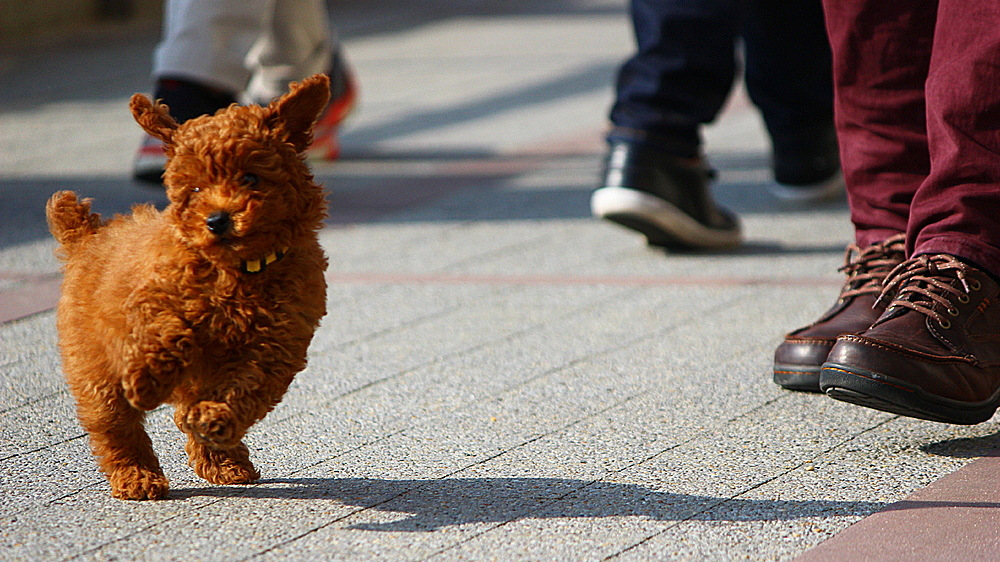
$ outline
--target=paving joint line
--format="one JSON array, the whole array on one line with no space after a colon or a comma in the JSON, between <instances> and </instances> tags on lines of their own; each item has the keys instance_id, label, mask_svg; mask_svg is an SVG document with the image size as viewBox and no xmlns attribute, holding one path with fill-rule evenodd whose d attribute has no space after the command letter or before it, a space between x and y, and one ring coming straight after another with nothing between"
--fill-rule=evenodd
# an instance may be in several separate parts
<instances>
[{"instance_id":1,"label":"paving joint line","mask_svg":"<svg viewBox=\"0 0 1000 562\"><path fill-rule=\"evenodd\" d=\"M41 447L31 450L12 454L6 457L0 458L0 463L10 459L28 455L43 451L50 448L59 446L72 441L88 436L88 434L84 431L79 434L72 437L66 438L60 441L49 443ZM169 408L168 404L162 404L156 408L145 413L148 415L152 413L161 412Z\"/></svg>"},{"instance_id":2,"label":"paving joint line","mask_svg":"<svg viewBox=\"0 0 1000 562\"><path fill-rule=\"evenodd\" d=\"M416 327L426 322L438 319L445 317L449 314L461 309L464 305L460 303L445 306L435 311L409 319L394 325L376 330L347 341L331 343L311 353L317 355L368 342L391 333L398 330Z\"/></svg>"},{"instance_id":3,"label":"paving joint line","mask_svg":"<svg viewBox=\"0 0 1000 562\"><path fill-rule=\"evenodd\" d=\"M69 437L54 443L50 443L38 448L31 450L12 454L6 457L0 458L0 462L4 462L14 458L33 454L50 448L59 446L79 439L87 436L86 432L72 437Z\"/></svg>"},{"instance_id":4,"label":"paving joint line","mask_svg":"<svg viewBox=\"0 0 1000 562\"><path fill-rule=\"evenodd\" d=\"M459 350L455 350L441 354L381 378L373 380L312 405L313 409L327 407L339 400L375 386L380 385L415 372L435 365L439 365L466 354L473 353L492 346L512 341L531 333L540 330L550 324L550 320L532 324L505 334L500 337L477 343ZM588 311L608 300L619 297L624 294L641 291L643 288L632 288L610 296L590 302L587 306L575 309L560 316L556 320L568 318ZM497 393L483 398L468 402L456 407L466 406L490 399L520 386L520 384L506 387ZM300 411L274 421L278 423L306 415L307 411ZM558 367L528 379L530 381L557 371Z\"/></svg>"},{"instance_id":5,"label":"paving joint line","mask_svg":"<svg viewBox=\"0 0 1000 562\"><path fill-rule=\"evenodd\" d=\"M0 416L2 416L22 408L29 406L60 396L70 393L68 389L62 389L45 395L34 397L23 403L8 407L0 410ZM0 462L6 459L0 458Z\"/></svg>"},{"instance_id":6,"label":"paving joint line","mask_svg":"<svg viewBox=\"0 0 1000 562\"><path fill-rule=\"evenodd\" d=\"M686 518L679 520L648 536L636 543L606 557L602 560L610 560L638 547L676 527L691 520L697 516L711 511L774 481L795 471L823 456L855 440L863 435L899 419L900 415L893 415L840 441L800 462L794 466L744 489L738 493L704 508L696 511Z\"/></svg>"}]
</instances>

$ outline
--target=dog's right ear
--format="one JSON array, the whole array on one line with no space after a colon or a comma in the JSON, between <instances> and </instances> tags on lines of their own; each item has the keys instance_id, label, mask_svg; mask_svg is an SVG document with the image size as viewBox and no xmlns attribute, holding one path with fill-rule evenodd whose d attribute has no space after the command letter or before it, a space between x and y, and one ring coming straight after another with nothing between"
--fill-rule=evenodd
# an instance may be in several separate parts
<instances>
[{"instance_id":1,"label":"dog's right ear","mask_svg":"<svg viewBox=\"0 0 1000 562\"><path fill-rule=\"evenodd\" d=\"M148 133L152 136L159 139L165 143L170 144L173 133L177 130L178 124L169 113L168 107L164 104L158 102L154 103L149 98L142 94L136 93L131 97L130 108L137 123Z\"/></svg>"},{"instance_id":2,"label":"dog's right ear","mask_svg":"<svg viewBox=\"0 0 1000 562\"><path fill-rule=\"evenodd\" d=\"M268 107L271 116L270 120L275 129L281 132L299 153L304 150L313 142L313 127L319 116L327 105L330 97L330 83L328 75L318 74L297 83L290 84L290 91L272 102Z\"/></svg>"}]
</instances>

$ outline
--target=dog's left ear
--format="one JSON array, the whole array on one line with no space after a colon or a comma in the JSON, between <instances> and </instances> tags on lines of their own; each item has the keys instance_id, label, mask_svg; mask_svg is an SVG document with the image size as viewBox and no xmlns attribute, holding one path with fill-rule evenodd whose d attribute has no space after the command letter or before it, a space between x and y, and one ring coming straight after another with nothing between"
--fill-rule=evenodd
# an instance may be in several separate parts
<instances>
[{"instance_id":1,"label":"dog's left ear","mask_svg":"<svg viewBox=\"0 0 1000 562\"><path fill-rule=\"evenodd\" d=\"M306 149L311 143L313 139L313 127L321 112L325 109L330 97L330 86L329 77L324 74L317 74L298 83L291 83L289 92L271 103L268 108L272 113L271 119L272 125L276 130L283 130L289 142L300 152Z\"/></svg>"},{"instance_id":2,"label":"dog's left ear","mask_svg":"<svg viewBox=\"0 0 1000 562\"><path fill-rule=\"evenodd\" d=\"M130 103L130 108L134 118L141 127L152 136L159 139L165 143L170 145L171 137L179 125L169 113L168 107L162 103L152 101L144 95L137 93L132 96Z\"/></svg>"}]
</instances>

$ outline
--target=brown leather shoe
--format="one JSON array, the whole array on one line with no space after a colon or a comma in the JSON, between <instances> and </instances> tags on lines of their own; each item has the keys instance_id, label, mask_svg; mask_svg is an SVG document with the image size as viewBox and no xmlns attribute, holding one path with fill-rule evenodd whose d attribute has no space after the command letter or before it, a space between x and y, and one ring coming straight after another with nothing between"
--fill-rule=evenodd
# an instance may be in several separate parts
<instances>
[{"instance_id":1,"label":"brown leather shoe","mask_svg":"<svg viewBox=\"0 0 1000 562\"><path fill-rule=\"evenodd\" d=\"M821 372L820 386L830 397L864 406L907 416L954 424L973 424L989 420L1000 403L1000 286L987 274L950 255L919 255L898 267L886 281L884 295L895 295L887 310L871 328L858 335L844 335L839 338Z\"/></svg>"},{"instance_id":2,"label":"brown leather shoe","mask_svg":"<svg viewBox=\"0 0 1000 562\"><path fill-rule=\"evenodd\" d=\"M904 260L904 235L900 234L862 249L852 244L845 253L845 264L839 269L846 274L847 278L836 303L814 323L789 333L775 351L773 378L775 383L787 389L805 391L820 392L820 370L839 335L858 333L870 327L882 313L884 306L875 306L878 297L882 290L882 283L888 274Z\"/></svg>"}]
</instances>

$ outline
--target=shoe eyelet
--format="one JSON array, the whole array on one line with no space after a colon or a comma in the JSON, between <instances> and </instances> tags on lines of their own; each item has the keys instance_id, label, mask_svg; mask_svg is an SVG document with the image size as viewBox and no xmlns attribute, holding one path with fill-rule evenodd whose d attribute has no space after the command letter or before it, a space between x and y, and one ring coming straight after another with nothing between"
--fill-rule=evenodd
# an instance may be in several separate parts
<instances>
[{"instance_id":1,"label":"shoe eyelet","mask_svg":"<svg viewBox=\"0 0 1000 562\"><path fill-rule=\"evenodd\" d=\"M971 290L977 291L981 289L981 284L978 280L974 279L969 281L968 285Z\"/></svg>"},{"instance_id":2,"label":"shoe eyelet","mask_svg":"<svg viewBox=\"0 0 1000 562\"><path fill-rule=\"evenodd\" d=\"M959 316L960 313L958 309L953 307L947 309L947 313L952 316L955 317Z\"/></svg>"},{"instance_id":3,"label":"shoe eyelet","mask_svg":"<svg viewBox=\"0 0 1000 562\"><path fill-rule=\"evenodd\" d=\"M968 294L961 294L957 299L960 303L965 304L969 303L970 302L970 298Z\"/></svg>"},{"instance_id":4,"label":"shoe eyelet","mask_svg":"<svg viewBox=\"0 0 1000 562\"><path fill-rule=\"evenodd\" d=\"M952 324L949 320L945 319L940 319L939 324L941 328L946 330L950 329Z\"/></svg>"}]
</instances>

